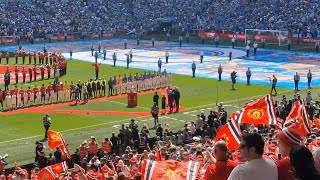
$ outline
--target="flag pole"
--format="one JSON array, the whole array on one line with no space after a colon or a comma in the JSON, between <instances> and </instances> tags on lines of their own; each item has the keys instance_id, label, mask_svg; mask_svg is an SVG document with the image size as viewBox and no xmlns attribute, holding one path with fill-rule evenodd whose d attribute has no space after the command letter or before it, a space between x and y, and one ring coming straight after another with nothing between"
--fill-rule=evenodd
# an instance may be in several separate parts
<instances>
[{"instance_id":1,"label":"flag pole","mask_svg":"<svg viewBox=\"0 0 320 180\"><path fill-rule=\"evenodd\" d=\"M216 86L217 90L216 91L216 107L218 104L218 94L219 96L218 89L218 83Z\"/></svg>"},{"instance_id":2,"label":"flag pole","mask_svg":"<svg viewBox=\"0 0 320 180\"><path fill-rule=\"evenodd\" d=\"M241 110L240 106L240 102L239 93L238 91L238 100L239 112Z\"/></svg>"}]
</instances>

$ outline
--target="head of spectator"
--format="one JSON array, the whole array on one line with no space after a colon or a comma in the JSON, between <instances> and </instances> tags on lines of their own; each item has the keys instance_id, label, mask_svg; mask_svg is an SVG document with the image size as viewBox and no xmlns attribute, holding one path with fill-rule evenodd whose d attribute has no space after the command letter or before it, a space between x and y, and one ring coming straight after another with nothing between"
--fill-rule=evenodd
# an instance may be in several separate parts
<instances>
[{"instance_id":1,"label":"head of spectator","mask_svg":"<svg viewBox=\"0 0 320 180\"><path fill-rule=\"evenodd\" d=\"M276 135L278 140L279 146L279 150L282 156L285 157L289 155L291 149L294 147L299 145L301 140L301 136L299 135L293 130L289 128L284 128Z\"/></svg>"},{"instance_id":2,"label":"head of spectator","mask_svg":"<svg viewBox=\"0 0 320 180\"><path fill-rule=\"evenodd\" d=\"M228 149L226 144L225 141L219 141L215 143L214 148L214 157L215 157L217 161L223 161L228 159Z\"/></svg>"},{"instance_id":3,"label":"head of spectator","mask_svg":"<svg viewBox=\"0 0 320 180\"><path fill-rule=\"evenodd\" d=\"M293 147L290 152L290 161L292 168L299 180L313 180L320 179L320 176L315 167L315 165L313 157L311 152L306 147L302 146L295 146L297 147Z\"/></svg>"},{"instance_id":4,"label":"head of spectator","mask_svg":"<svg viewBox=\"0 0 320 180\"><path fill-rule=\"evenodd\" d=\"M248 161L260 158L262 157L264 150L264 141L261 135L260 135L256 133L250 133L242 135L240 146L240 150L241 158L242 158Z\"/></svg>"}]
</instances>

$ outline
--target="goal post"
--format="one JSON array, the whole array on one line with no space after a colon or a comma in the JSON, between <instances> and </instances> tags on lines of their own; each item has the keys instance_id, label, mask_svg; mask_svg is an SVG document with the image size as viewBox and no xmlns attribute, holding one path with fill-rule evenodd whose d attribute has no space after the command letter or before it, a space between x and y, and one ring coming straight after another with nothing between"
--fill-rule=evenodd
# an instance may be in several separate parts
<instances>
[{"instance_id":1,"label":"goal post","mask_svg":"<svg viewBox=\"0 0 320 180\"><path fill-rule=\"evenodd\" d=\"M277 30L273 30L255 29L245 29L245 44L249 43L248 42L248 41L253 42L261 42L264 40L266 44L277 44L280 46L282 46L288 39L288 31Z\"/></svg>"}]
</instances>

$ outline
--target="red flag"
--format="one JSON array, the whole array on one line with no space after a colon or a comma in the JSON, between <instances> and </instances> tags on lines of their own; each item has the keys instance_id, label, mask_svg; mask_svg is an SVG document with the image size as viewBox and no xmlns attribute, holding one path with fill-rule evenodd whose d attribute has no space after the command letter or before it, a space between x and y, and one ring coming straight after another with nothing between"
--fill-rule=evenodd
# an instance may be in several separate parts
<instances>
[{"instance_id":1,"label":"red flag","mask_svg":"<svg viewBox=\"0 0 320 180\"><path fill-rule=\"evenodd\" d=\"M162 157L161 159L161 154L160 150L157 150L156 153L156 161L161 161Z\"/></svg>"},{"instance_id":2,"label":"red flag","mask_svg":"<svg viewBox=\"0 0 320 180\"><path fill-rule=\"evenodd\" d=\"M237 119L238 124L239 123L258 124L268 124L272 125L276 124L276 120L274 103L273 100L272 95L268 94L270 95L268 95L246 105L241 109L240 114Z\"/></svg>"},{"instance_id":3,"label":"red flag","mask_svg":"<svg viewBox=\"0 0 320 180\"><path fill-rule=\"evenodd\" d=\"M215 140L216 142L222 139L223 140L225 141L229 150L232 151L238 148L240 144L241 134L240 130L235 122L235 121L232 120L230 121L219 129L216 136Z\"/></svg>"},{"instance_id":4,"label":"red flag","mask_svg":"<svg viewBox=\"0 0 320 180\"><path fill-rule=\"evenodd\" d=\"M62 141L62 152L64 152L66 154L68 158L71 158L71 155L67 147L67 145L64 138L63 137L60 133L59 133L61 141Z\"/></svg>"},{"instance_id":5,"label":"red flag","mask_svg":"<svg viewBox=\"0 0 320 180\"><path fill-rule=\"evenodd\" d=\"M306 110L303 104L302 103L298 109L298 115L296 120L295 121L291 121L291 124L287 127L293 129L301 136L305 136L310 133L311 133L310 126L310 121L307 114Z\"/></svg>"},{"instance_id":6,"label":"red flag","mask_svg":"<svg viewBox=\"0 0 320 180\"><path fill-rule=\"evenodd\" d=\"M50 130L48 132L48 145L51 150L54 150L56 147L61 146L61 150L66 154L68 158L71 158L71 155L68 149L64 139L62 135L58 132L57 132Z\"/></svg>"},{"instance_id":7,"label":"red flag","mask_svg":"<svg viewBox=\"0 0 320 180\"><path fill-rule=\"evenodd\" d=\"M50 166L52 170L55 174L60 174L61 172L65 172L69 169L68 168L66 161L63 161L65 162L55 164Z\"/></svg>"},{"instance_id":8,"label":"red flag","mask_svg":"<svg viewBox=\"0 0 320 180\"><path fill-rule=\"evenodd\" d=\"M60 163L45 167L46 168L41 169L41 170L38 176L38 180L54 180L56 176L57 178L61 172L66 172L68 169L66 162L65 161L61 163Z\"/></svg>"},{"instance_id":9,"label":"red flag","mask_svg":"<svg viewBox=\"0 0 320 180\"><path fill-rule=\"evenodd\" d=\"M293 106L292 107L292 108L289 114L286 118L286 121L297 118L298 116L298 112L299 108L301 105L299 100L296 100Z\"/></svg>"},{"instance_id":10,"label":"red flag","mask_svg":"<svg viewBox=\"0 0 320 180\"><path fill-rule=\"evenodd\" d=\"M47 134L48 134L48 147L52 150L53 150L57 147L62 145L62 140L61 142L60 134L57 132L50 130L49 130Z\"/></svg>"},{"instance_id":11,"label":"red flag","mask_svg":"<svg viewBox=\"0 0 320 180\"><path fill-rule=\"evenodd\" d=\"M199 166L199 162L194 161L182 162L176 161L174 160L160 161L144 160L142 170L142 178L140 179L151 180L195 180L198 170Z\"/></svg>"}]
</instances>

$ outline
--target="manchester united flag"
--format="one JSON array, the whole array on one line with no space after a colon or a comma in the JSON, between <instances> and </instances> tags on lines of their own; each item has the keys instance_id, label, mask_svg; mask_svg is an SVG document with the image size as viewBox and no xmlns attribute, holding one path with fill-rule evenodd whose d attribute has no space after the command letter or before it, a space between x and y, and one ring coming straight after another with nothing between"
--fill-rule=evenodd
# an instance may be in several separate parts
<instances>
[{"instance_id":1,"label":"manchester united flag","mask_svg":"<svg viewBox=\"0 0 320 180\"><path fill-rule=\"evenodd\" d=\"M305 108L303 104L301 104L298 109L298 114L296 119L294 120L296 121L291 121L291 124L287 127L295 130L299 135L304 136L311 132L310 128L310 124L312 124L309 119Z\"/></svg>"},{"instance_id":2,"label":"manchester united flag","mask_svg":"<svg viewBox=\"0 0 320 180\"><path fill-rule=\"evenodd\" d=\"M291 110L289 114L286 119L286 121L297 118L298 117L299 109L299 108L301 105L300 101L295 101L294 105L293 105Z\"/></svg>"},{"instance_id":3,"label":"manchester united flag","mask_svg":"<svg viewBox=\"0 0 320 180\"><path fill-rule=\"evenodd\" d=\"M46 168L41 169L41 170L38 176L38 180L53 180L57 177L58 177L60 173L65 172L69 169L68 168L66 163L65 161L61 163L60 163L45 167Z\"/></svg>"},{"instance_id":4,"label":"manchester united flag","mask_svg":"<svg viewBox=\"0 0 320 180\"><path fill-rule=\"evenodd\" d=\"M241 136L241 132L236 123L234 123L236 122L232 120L230 121L219 129L216 136L215 141L224 140L226 143L229 150L232 151L238 148L240 144Z\"/></svg>"},{"instance_id":5,"label":"manchester united flag","mask_svg":"<svg viewBox=\"0 0 320 180\"><path fill-rule=\"evenodd\" d=\"M141 169L142 174L142 178L140 179L149 180L195 180L196 178L199 166L199 162L194 161L182 162L177 161L173 160L159 161L148 160L144 160Z\"/></svg>"},{"instance_id":6,"label":"manchester united flag","mask_svg":"<svg viewBox=\"0 0 320 180\"><path fill-rule=\"evenodd\" d=\"M257 124L261 124L265 125L267 124L272 125L276 124L275 108L272 96L270 93L269 95L268 95L250 103L249 103L242 108L238 117L237 118L237 122L240 123Z\"/></svg>"},{"instance_id":7,"label":"manchester united flag","mask_svg":"<svg viewBox=\"0 0 320 180\"><path fill-rule=\"evenodd\" d=\"M56 147L61 146L61 150L66 154L68 158L71 158L71 155L67 147L67 145L63 137L59 132L54 132L56 131L49 130L48 133L48 145L51 150L54 150Z\"/></svg>"}]
</instances>

